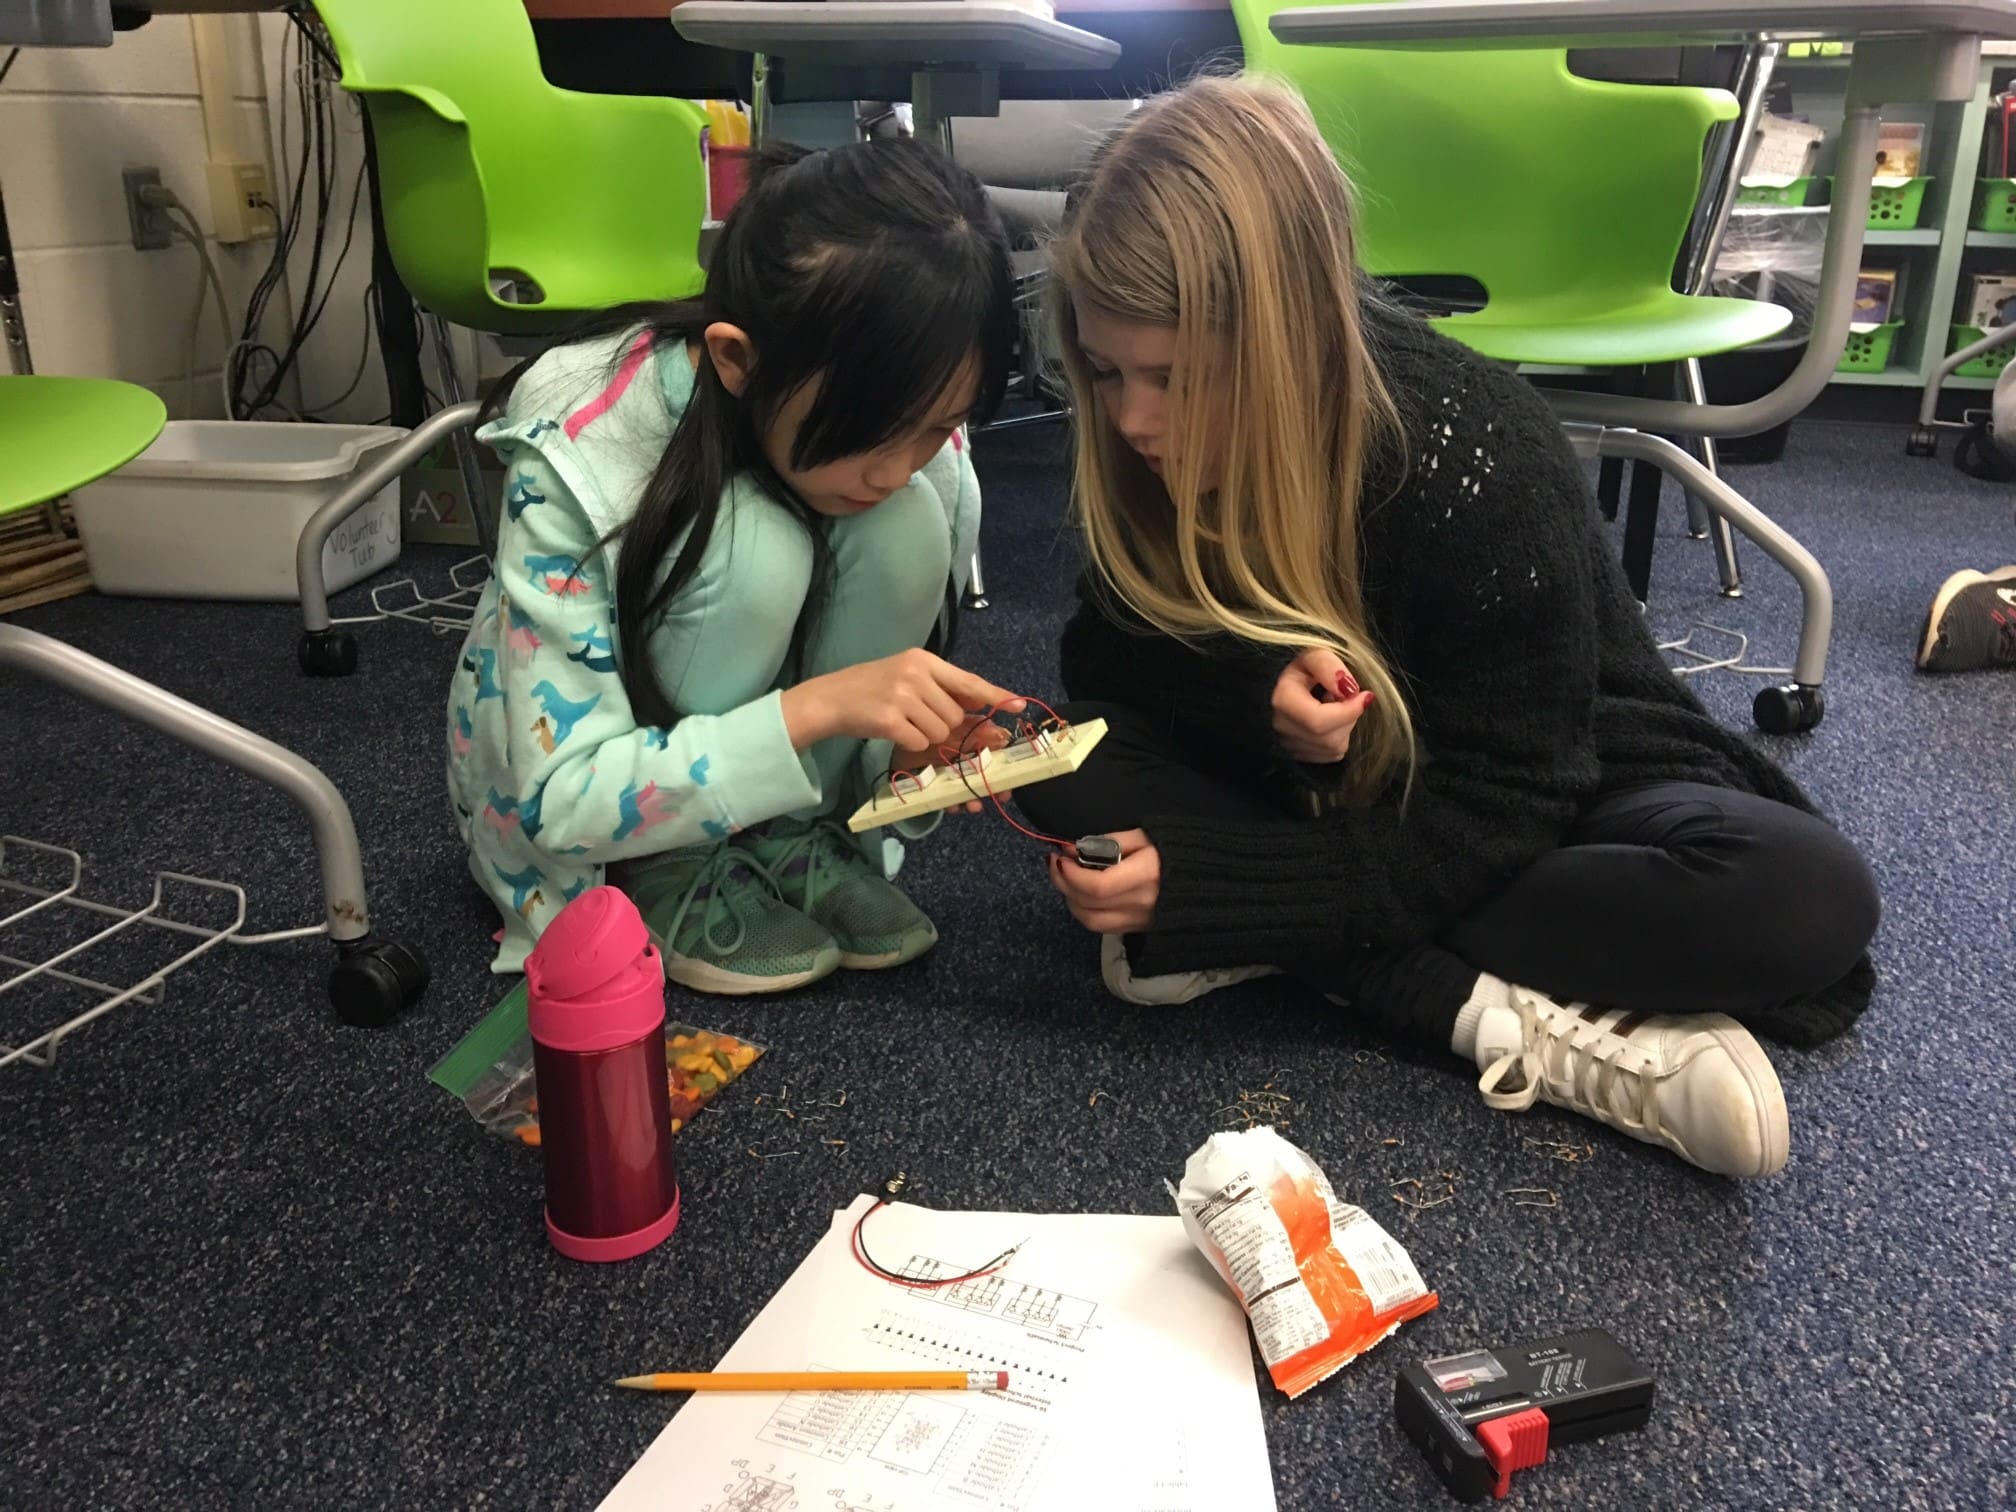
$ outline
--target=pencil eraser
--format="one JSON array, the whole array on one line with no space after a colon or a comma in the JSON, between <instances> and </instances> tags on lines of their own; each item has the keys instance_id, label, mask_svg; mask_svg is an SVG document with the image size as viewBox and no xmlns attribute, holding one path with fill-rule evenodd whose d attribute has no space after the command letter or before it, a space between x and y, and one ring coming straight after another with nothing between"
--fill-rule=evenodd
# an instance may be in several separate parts
<instances>
[{"instance_id":1,"label":"pencil eraser","mask_svg":"<svg viewBox=\"0 0 2016 1512\"><path fill-rule=\"evenodd\" d=\"M1004 1391L1008 1389L1008 1384L1009 1376L1007 1371L1001 1371L996 1373L996 1389Z\"/></svg>"}]
</instances>

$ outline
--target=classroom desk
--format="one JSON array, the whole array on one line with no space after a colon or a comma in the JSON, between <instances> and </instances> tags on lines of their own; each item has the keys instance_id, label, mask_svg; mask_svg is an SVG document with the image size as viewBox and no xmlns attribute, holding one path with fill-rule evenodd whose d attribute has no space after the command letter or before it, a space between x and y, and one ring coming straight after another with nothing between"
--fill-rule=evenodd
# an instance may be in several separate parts
<instances>
[{"instance_id":1,"label":"classroom desk","mask_svg":"<svg viewBox=\"0 0 2016 1512\"><path fill-rule=\"evenodd\" d=\"M1065 22L1041 17L1000 0L708 0L686 0L671 13L672 26L689 41L747 51L759 59L754 100L759 135L770 100L910 99L916 111L918 133L951 148L949 122L953 117L998 115L1003 81L1023 72L1060 73L1103 70L1119 58L1120 44ZM885 78L900 89L881 87Z\"/></svg>"},{"instance_id":2,"label":"classroom desk","mask_svg":"<svg viewBox=\"0 0 2016 1512\"><path fill-rule=\"evenodd\" d=\"M1698 45L1750 41L1867 40L1898 37L2016 36L2016 0L1722 0L1391 0L1379 5L1335 5L1280 13L1270 18L1270 29L1282 42L1321 45L1478 48L1588 47Z\"/></svg>"}]
</instances>

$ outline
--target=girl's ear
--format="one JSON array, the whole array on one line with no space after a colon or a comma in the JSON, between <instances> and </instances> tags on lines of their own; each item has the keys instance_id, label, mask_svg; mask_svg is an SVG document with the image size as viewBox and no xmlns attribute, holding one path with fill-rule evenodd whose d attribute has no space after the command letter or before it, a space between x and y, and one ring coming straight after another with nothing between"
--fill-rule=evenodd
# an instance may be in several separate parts
<instances>
[{"instance_id":1,"label":"girl's ear","mask_svg":"<svg viewBox=\"0 0 2016 1512\"><path fill-rule=\"evenodd\" d=\"M724 388L731 396L740 397L749 380L755 360L754 348L746 332L734 324L719 321L708 324L701 336L710 360Z\"/></svg>"}]
</instances>

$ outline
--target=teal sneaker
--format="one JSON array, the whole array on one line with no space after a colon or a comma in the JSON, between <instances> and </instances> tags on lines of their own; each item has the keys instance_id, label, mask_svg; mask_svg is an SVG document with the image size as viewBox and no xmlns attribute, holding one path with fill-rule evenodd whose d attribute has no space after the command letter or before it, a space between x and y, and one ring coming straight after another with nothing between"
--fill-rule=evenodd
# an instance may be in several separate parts
<instances>
[{"instance_id":1,"label":"teal sneaker","mask_svg":"<svg viewBox=\"0 0 2016 1512\"><path fill-rule=\"evenodd\" d=\"M739 848L725 844L679 851L625 868L618 881L637 906L664 957L667 978L697 992L725 995L746 995L786 991L820 980L842 965L843 955L831 932L782 900L776 883L759 860Z\"/></svg>"},{"instance_id":2,"label":"teal sneaker","mask_svg":"<svg viewBox=\"0 0 2016 1512\"><path fill-rule=\"evenodd\" d=\"M938 939L931 920L865 858L844 826L829 818L816 821L780 820L742 837L741 844L758 859L775 880L782 899L831 932L839 947L841 966L856 970L884 969L907 963L928 951Z\"/></svg>"}]
</instances>

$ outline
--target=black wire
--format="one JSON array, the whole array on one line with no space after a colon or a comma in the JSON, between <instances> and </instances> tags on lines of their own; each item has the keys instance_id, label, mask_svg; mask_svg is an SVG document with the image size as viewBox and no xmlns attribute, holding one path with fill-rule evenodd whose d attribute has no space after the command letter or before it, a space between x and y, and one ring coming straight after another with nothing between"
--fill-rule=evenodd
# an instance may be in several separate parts
<instances>
[{"instance_id":1,"label":"black wire","mask_svg":"<svg viewBox=\"0 0 2016 1512\"><path fill-rule=\"evenodd\" d=\"M915 1287L921 1282L935 1288L951 1285L985 1276L998 1268L1021 1246L1011 1247L979 1267L959 1276L919 1278L892 1271L875 1260L866 1248L864 1230L868 1218L887 1205L887 1199L878 1199L857 1221L853 1232L852 1241L863 1263L883 1279Z\"/></svg>"},{"instance_id":2,"label":"black wire","mask_svg":"<svg viewBox=\"0 0 2016 1512\"><path fill-rule=\"evenodd\" d=\"M293 71L294 92L301 116L301 137L298 160L286 212L282 217L272 257L249 299L241 341L256 341L273 293L278 287L299 236L308 165L311 124L305 58L300 58L298 41L293 51L299 62ZM252 415L278 395L278 374L285 374L276 357L276 379L247 405L241 394L248 369L240 354L234 353L230 373L232 419ZM287 68L288 50L283 44L282 67ZM248 348L240 352L249 357Z\"/></svg>"},{"instance_id":3,"label":"black wire","mask_svg":"<svg viewBox=\"0 0 2016 1512\"><path fill-rule=\"evenodd\" d=\"M320 405L303 411L312 417L318 416L347 400L359 387L368 364L374 327L371 318L371 309L377 286L373 283L365 287L361 313L364 325L364 337L357 366L349 385L340 394Z\"/></svg>"},{"instance_id":4,"label":"black wire","mask_svg":"<svg viewBox=\"0 0 2016 1512\"><path fill-rule=\"evenodd\" d=\"M4 83L5 79L23 50L20 46L16 46L8 54L4 62L0 62L0 83Z\"/></svg>"},{"instance_id":5,"label":"black wire","mask_svg":"<svg viewBox=\"0 0 2016 1512\"><path fill-rule=\"evenodd\" d=\"M314 161L316 226L303 293L274 369L244 405L249 414L277 401L285 375L296 366L302 349L320 323L354 242L356 217L361 201L367 165L361 161L352 188L344 238L324 281L323 266L331 212L338 203L336 139L339 121L329 74L341 75L338 59L296 7L288 12L302 65L296 72L297 95L301 109L303 136L283 248L276 248L276 257L248 315L247 339L253 336L299 232L311 155ZM311 47L328 72L311 64L298 48ZM353 392L362 378L360 374L333 404ZM373 293L366 287L367 307Z\"/></svg>"},{"instance_id":6,"label":"black wire","mask_svg":"<svg viewBox=\"0 0 2016 1512\"><path fill-rule=\"evenodd\" d=\"M286 12L288 18L307 42L313 46L332 73L341 74L341 65L335 53L309 24L303 13L304 7L297 5L290 5Z\"/></svg>"}]
</instances>

